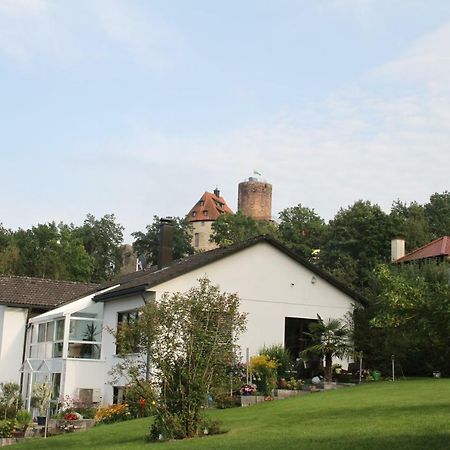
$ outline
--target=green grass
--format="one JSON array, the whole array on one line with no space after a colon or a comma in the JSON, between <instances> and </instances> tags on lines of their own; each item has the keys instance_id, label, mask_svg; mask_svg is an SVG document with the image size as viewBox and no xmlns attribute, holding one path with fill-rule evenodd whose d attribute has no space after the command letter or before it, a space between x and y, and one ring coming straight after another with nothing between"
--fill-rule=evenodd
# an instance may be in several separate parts
<instances>
[{"instance_id":1,"label":"green grass","mask_svg":"<svg viewBox=\"0 0 450 450\"><path fill-rule=\"evenodd\" d=\"M45 439L34 439L29 442L14 446L14 449L71 449L86 448L105 449L154 449L158 450L179 449L247 449L254 450L277 449L337 450L348 449L407 450L450 449L450 379L429 380L370 383L358 387L320 393L274 402L268 402L250 407L210 412L211 416L221 421L224 428L229 429L228 433L209 437L163 443L146 443L144 439L150 424L150 419L140 419L116 424L100 426L87 431Z\"/></svg>"}]
</instances>

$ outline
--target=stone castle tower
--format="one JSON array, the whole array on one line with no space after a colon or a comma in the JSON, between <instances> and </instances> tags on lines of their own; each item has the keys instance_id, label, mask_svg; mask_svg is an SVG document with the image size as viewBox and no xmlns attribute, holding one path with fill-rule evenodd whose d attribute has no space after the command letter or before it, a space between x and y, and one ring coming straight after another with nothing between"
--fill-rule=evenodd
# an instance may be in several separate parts
<instances>
[{"instance_id":1,"label":"stone castle tower","mask_svg":"<svg viewBox=\"0 0 450 450\"><path fill-rule=\"evenodd\" d=\"M246 181L239 183L238 188L238 210L243 214L251 217L258 221L271 221L272 213L272 185L264 181L261 181L254 177L251 177Z\"/></svg>"}]
</instances>

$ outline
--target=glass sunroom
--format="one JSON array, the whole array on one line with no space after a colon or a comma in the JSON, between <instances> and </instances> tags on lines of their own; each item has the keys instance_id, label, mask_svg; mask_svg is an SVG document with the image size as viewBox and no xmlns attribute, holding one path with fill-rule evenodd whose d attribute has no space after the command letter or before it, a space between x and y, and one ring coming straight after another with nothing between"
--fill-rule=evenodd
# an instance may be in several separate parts
<instances>
[{"instance_id":1,"label":"glass sunroom","mask_svg":"<svg viewBox=\"0 0 450 450\"><path fill-rule=\"evenodd\" d=\"M103 378L102 342L103 320L103 302L94 303L91 295L54 309L31 319L27 332L27 340L25 356L22 372L24 373L23 396L28 404L33 385L42 381L43 376L42 371L34 368L48 368L47 379L52 382L53 399L55 403L60 396L69 395L75 398L80 397L80 390L94 390L102 387L97 381Z\"/></svg>"}]
</instances>

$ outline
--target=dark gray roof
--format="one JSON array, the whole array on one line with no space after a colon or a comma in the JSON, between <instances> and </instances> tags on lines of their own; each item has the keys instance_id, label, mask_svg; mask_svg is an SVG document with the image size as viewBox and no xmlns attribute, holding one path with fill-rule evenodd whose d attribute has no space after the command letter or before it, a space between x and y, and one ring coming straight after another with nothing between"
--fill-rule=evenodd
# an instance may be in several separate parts
<instances>
[{"instance_id":1,"label":"dark gray roof","mask_svg":"<svg viewBox=\"0 0 450 450\"><path fill-rule=\"evenodd\" d=\"M14 276L0 276L0 304L11 306L24 307L29 307L46 310L52 309L62 304L76 299L93 292L97 292L98 284L61 281L28 277Z\"/></svg>"},{"instance_id":2,"label":"dark gray roof","mask_svg":"<svg viewBox=\"0 0 450 450\"><path fill-rule=\"evenodd\" d=\"M260 236L228 246L193 255L186 258L175 261L169 266L161 269L154 267L129 274L123 277L111 281L100 286L100 289L119 285L113 289L95 296L93 301L106 301L111 300L134 293L142 292L150 288L211 263L226 257L261 242L267 242L310 270L315 274L324 279L337 288L362 304L366 305L367 301L357 293L344 285L330 274L311 263L307 260L295 254L290 250L279 242L266 236Z\"/></svg>"}]
</instances>

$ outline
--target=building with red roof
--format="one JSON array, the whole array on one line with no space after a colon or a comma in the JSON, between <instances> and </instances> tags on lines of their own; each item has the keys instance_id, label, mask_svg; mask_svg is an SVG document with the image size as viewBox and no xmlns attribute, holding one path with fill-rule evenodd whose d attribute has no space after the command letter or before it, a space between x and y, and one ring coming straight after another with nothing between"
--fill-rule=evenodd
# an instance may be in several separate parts
<instances>
[{"instance_id":1,"label":"building with red roof","mask_svg":"<svg viewBox=\"0 0 450 450\"><path fill-rule=\"evenodd\" d=\"M409 253L394 260L395 263L401 263L413 261L435 260L440 261L450 260L450 236L443 236Z\"/></svg>"},{"instance_id":2,"label":"building with red roof","mask_svg":"<svg viewBox=\"0 0 450 450\"><path fill-rule=\"evenodd\" d=\"M223 214L234 214L227 204L223 197L220 196L220 191L216 188L213 193L206 191L190 210L187 217L193 228L193 233L192 244L195 249L207 251L217 247L215 244L209 241L210 236L212 232L212 223L216 220Z\"/></svg>"}]
</instances>

